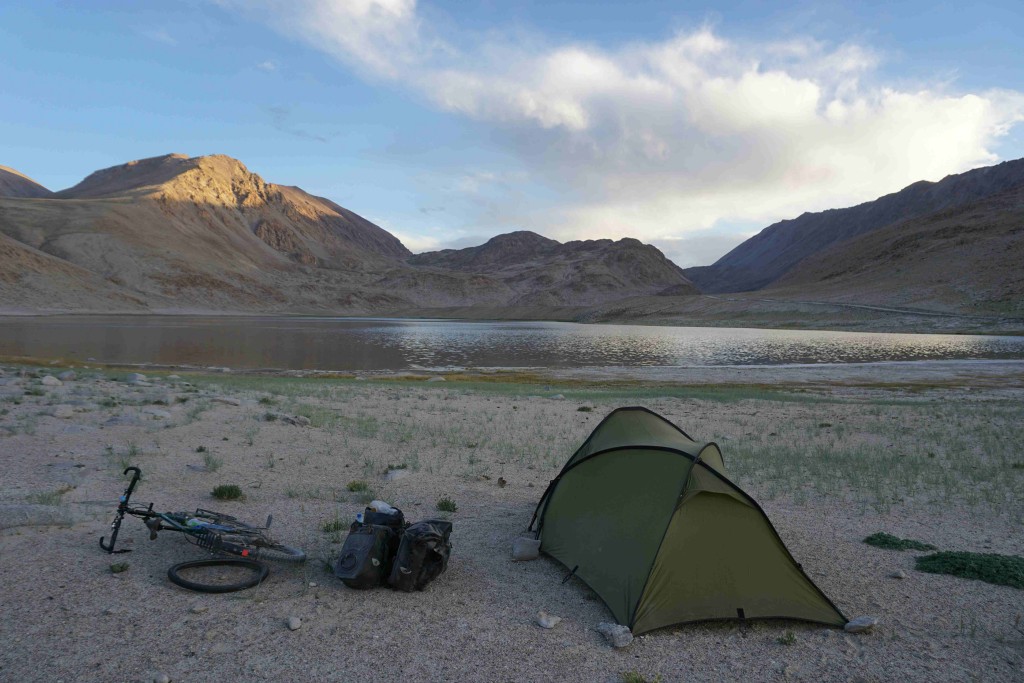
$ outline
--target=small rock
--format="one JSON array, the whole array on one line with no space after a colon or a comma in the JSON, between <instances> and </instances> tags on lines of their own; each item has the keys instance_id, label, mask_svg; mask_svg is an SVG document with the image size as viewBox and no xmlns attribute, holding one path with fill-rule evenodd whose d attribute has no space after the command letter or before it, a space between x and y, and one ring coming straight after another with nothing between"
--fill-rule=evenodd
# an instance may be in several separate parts
<instances>
[{"instance_id":1,"label":"small rock","mask_svg":"<svg viewBox=\"0 0 1024 683\"><path fill-rule=\"evenodd\" d=\"M199 614L207 612L209 608L209 606L205 604L201 603L197 603L190 608L190 612L194 614Z\"/></svg>"},{"instance_id":2,"label":"small rock","mask_svg":"<svg viewBox=\"0 0 1024 683\"><path fill-rule=\"evenodd\" d=\"M520 537L513 540L512 557L513 561L528 561L536 559L539 555L540 539L536 539L527 537Z\"/></svg>"},{"instance_id":3,"label":"small rock","mask_svg":"<svg viewBox=\"0 0 1024 683\"><path fill-rule=\"evenodd\" d=\"M549 397L547 397L551 400L563 400L565 399L564 395L560 394L556 394Z\"/></svg>"},{"instance_id":4,"label":"small rock","mask_svg":"<svg viewBox=\"0 0 1024 683\"><path fill-rule=\"evenodd\" d=\"M395 481L409 476L409 470L405 468L400 469L393 469L388 471L384 476L384 481Z\"/></svg>"},{"instance_id":5,"label":"small rock","mask_svg":"<svg viewBox=\"0 0 1024 683\"><path fill-rule=\"evenodd\" d=\"M447 380L443 377L435 376L427 380L427 382L444 382Z\"/></svg>"},{"instance_id":6,"label":"small rock","mask_svg":"<svg viewBox=\"0 0 1024 683\"><path fill-rule=\"evenodd\" d=\"M126 377L125 381L131 384L135 384L146 381L146 376L140 373L129 373Z\"/></svg>"},{"instance_id":7,"label":"small rock","mask_svg":"<svg viewBox=\"0 0 1024 683\"><path fill-rule=\"evenodd\" d=\"M171 678L167 673L161 672L155 673L152 679L153 683L171 683Z\"/></svg>"},{"instance_id":8,"label":"small rock","mask_svg":"<svg viewBox=\"0 0 1024 683\"><path fill-rule=\"evenodd\" d=\"M633 636L629 628L623 625L606 622L602 622L597 625L596 630L600 633L605 636L606 640L615 648L622 648L628 646L633 640Z\"/></svg>"},{"instance_id":9,"label":"small rock","mask_svg":"<svg viewBox=\"0 0 1024 683\"><path fill-rule=\"evenodd\" d=\"M499 477L497 481L498 488L499 487L504 488L507 484L507 479L506 481L503 477Z\"/></svg>"},{"instance_id":10,"label":"small rock","mask_svg":"<svg viewBox=\"0 0 1024 683\"><path fill-rule=\"evenodd\" d=\"M288 628L293 631L298 630L302 625L302 621L299 617L293 616L288 618L287 623Z\"/></svg>"},{"instance_id":11,"label":"small rock","mask_svg":"<svg viewBox=\"0 0 1024 683\"><path fill-rule=\"evenodd\" d=\"M850 633L863 633L870 632L878 623L878 618L871 616L861 616L850 621L845 625L844 630Z\"/></svg>"},{"instance_id":12,"label":"small rock","mask_svg":"<svg viewBox=\"0 0 1024 683\"><path fill-rule=\"evenodd\" d=\"M167 379L170 380L179 380L181 376L174 374L170 375L168 375Z\"/></svg>"},{"instance_id":13,"label":"small rock","mask_svg":"<svg viewBox=\"0 0 1024 683\"><path fill-rule=\"evenodd\" d=\"M215 397L211 400L216 403L220 403L233 406L241 406L241 400L231 397Z\"/></svg>"},{"instance_id":14,"label":"small rock","mask_svg":"<svg viewBox=\"0 0 1024 683\"><path fill-rule=\"evenodd\" d=\"M74 411L71 405L59 405L54 408L53 416L58 418L65 419L70 418L74 416Z\"/></svg>"},{"instance_id":15,"label":"small rock","mask_svg":"<svg viewBox=\"0 0 1024 683\"><path fill-rule=\"evenodd\" d=\"M142 410L142 412L150 416L154 419L161 419L166 420L172 418L171 412L153 407L147 407Z\"/></svg>"},{"instance_id":16,"label":"small rock","mask_svg":"<svg viewBox=\"0 0 1024 683\"><path fill-rule=\"evenodd\" d=\"M543 628L548 629L554 628L563 618L553 615L551 615L541 609L538 613L535 619L536 623Z\"/></svg>"},{"instance_id":17,"label":"small rock","mask_svg":"<svg viewBox=\"0 0 1024 683\"><path fill-rule=\"evenodd\" d=\"M68 370L58 374L56 378L63 382L76 380L77 374L72 370Z\"/></svg>"},{"instance_id":18,"label":"small rock","mask_svg":"<svg viewBox=\"0 0 1024 683\"><path fill-rule=\"evenodd\" d=\"M906 579L906 574L902 570L898 570L888 575L890 578L897 579Z\"/></svg>"},{"instance_id":19,"label":"small rock","mask_svg":"<svg viewBox=\"0 0 1024 683\"><path fill-rule=\"evenodd\" d=\"M47 375L42 378L41 383L46 386L62 386L63 382L55 377Z\"/></svg>"},{"instance_id":20,"label":"small rock","mask_svg":"<svg viewBox=\"0 0 1024 683\"><path fill-rule=\"evenodd\" d=\"M316 587L319 585L315 582L309 582L309 587Z\"/></svg>"}]
</instances>

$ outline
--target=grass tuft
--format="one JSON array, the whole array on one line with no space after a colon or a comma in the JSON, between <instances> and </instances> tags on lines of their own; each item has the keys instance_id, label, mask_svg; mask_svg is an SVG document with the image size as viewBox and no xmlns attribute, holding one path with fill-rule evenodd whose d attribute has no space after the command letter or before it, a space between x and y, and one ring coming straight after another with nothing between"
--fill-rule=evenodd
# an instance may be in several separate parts
<instances>
[{"instance_id":1,"label":"grass tuft","mask_svg":"<svg viewBox=\"0 0 1024 683\"><path fill-rule=\"evenodd\" d=\"M656 675L653 679L648 679L643 675L637 671L633 670L634 671L627 671L621 672L621 679L622 683L662 683L663 679L660 675Z\"/></svg>"},{"instance_id":2,"label":"grass tuft","mask_svg":"<svg viewBox=\"0 0 1024 683\"><path fill-rule=\"evenodd\" d=\"M211 496L220 500L239 500L245 498L239 486L232 484L226 484L224 485L219 485L213 489Z\"/></svg>"},{"instance_id":3,"label":"grass tuft","mask_svg":"<svg viewBox=\"0 0 1024 683\"><path fill-rule=\"evenodd\" d=\"M878 532L867 537L862 541L866 544L885 549L896 550L915 550L920 551L935 550L936 546L912 539L904 539L882 532Z\"/></svg>"},{"instance_id":4,"label":"grass tuft","mask_svg":"<svg viewBox=\"0 0 1024 683\"><path fill-rule=\"evenodd\" d=\"M436 504L436 509L440 511L453 513L457 511L458 507L455 501L449 497L446 496L439 499Z\"/></svg>"},{"instance_id":5,"label":"grass tuft","mask_svg":"<svg viewBox=\"0 0 1024 683\"><path fill-rule=\"evenodd\" d=\"M110 568L111 573L116 574L121 573L128 570L129 566L130 566L128 562L120 562L116 563L111 563Z\"/></svg>"},{"instance_id":6,"label":"grass tuft","mask_svg":"<svg viewBox=\"0 0 1024 683\"><path fill-rule=\"evenodd\" d=\"M346 487L348 491L353 492L365 492L369 490L369 485L364 481L358 480L354 480L349 482Z\"/></svg>"},{"instance_id":7,"label":"grass tuft","mask_svg":"<svg viewBox=\"0 0 1024 683\"><path fill-rule=\"evenodd\" d=\"M775 640L780 644L786 646L791 646L796 644L797 638L794 632L788 629L784 634Z\"/></svg>"},{"instance_id":8,"label":"grass tuft","mask_svg":"<svg viewBox=\"0 0 1024 683\"><path fill-rule=\"evenodd\" d=\"M939 552L933 554L916 558L916 569L927 573L944 574L983 581L991 584L1008 586L1024 590L1024 558L1018 556L964 552Z\"/></svg>"}]
</instances>

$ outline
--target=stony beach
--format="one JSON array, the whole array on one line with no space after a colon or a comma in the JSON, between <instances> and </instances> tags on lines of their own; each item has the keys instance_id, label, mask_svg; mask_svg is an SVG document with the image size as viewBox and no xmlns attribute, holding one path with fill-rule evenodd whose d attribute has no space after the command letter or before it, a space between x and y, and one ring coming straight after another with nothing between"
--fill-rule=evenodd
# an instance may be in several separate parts
<instances>
[{"instance_id":1,"label":"stony beach","mask_svg":"<svg viewBox=\"0 0 1024 683\"><path fill-rule=\"evenodd\" d=\"M3 364L0 379L0 679L11 681L322 681L620 681L625 680L1024 681L1024 590L914 570L915 553L865 546L864 537L881 531L950 549L1024 556L1024 363L1004 363L694 371L683 376L625 373L306 376ZM548 482L604 415L621 405L643 405L664 415L696 438L720 443L730 476L762 505L795 558L848 618L871 615L880 621L871 633L854 634L810 624L780 621L689 624L655 631L615 650L596 629L612 618L598 597L551 559L512 563L510 552ZM189 593L166 580L167 566L204 553L170 532L151 542L139 520L126 519L119 540L133 552L112 557L99 549L131 464L145 473L134 500L155 502L157 510L218 509L259 524L272 512L274 536L309 553L303 566L273 565L267 581L253 590L221 595ZM454 523L450 569L421 593L349 590L328 571L351 519L373 497L395 504L412 520L443 516ZM217 501L210 494L218 484L238 484L245 500ZM534 623L540 611L562 618L549 630ZM454 513L436 509L441 498L456 502ZM127 571L112 573L113 562L128 562Z\"/></svg>"}]
</instances>

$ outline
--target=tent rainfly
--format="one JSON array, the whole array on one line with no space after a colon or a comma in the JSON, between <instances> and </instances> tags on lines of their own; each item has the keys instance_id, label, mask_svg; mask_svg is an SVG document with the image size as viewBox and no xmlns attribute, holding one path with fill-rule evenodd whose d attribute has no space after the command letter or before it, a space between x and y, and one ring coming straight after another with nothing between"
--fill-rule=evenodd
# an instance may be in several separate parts
<instances>
[{"instance_id":1,"label":"tent rainfly","mask_svg":"<svg viewBox=\"0 0 1024 683\"><path fill-rule=\"evenodd\" d=\"M785 618L842 626L848 620L801 569L758 504L727 477L721 452L715 443L700 446L682 430L658 414L639 406L615 409L595 429L547 488L530 523L541 539L541 551L563 563L600 596L619 623L629 626L635 634L686 622L719 619Z\"/></svg>"}]
</instances>

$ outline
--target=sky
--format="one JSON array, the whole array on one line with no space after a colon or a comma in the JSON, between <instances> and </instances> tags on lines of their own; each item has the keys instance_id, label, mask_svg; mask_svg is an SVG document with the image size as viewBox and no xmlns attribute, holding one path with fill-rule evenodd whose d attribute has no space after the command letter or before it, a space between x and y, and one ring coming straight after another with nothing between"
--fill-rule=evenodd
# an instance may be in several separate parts
<instances>
[{"instance_id":1,"label":"sky","mask_svg":"<svg viewBox=\"0 0 1024 683\"><path fill-rule=\"evenodd\" d=\"M293 185L335 201L393 232L413 251L476 245L503 231L531 230L558 240L632 237L654 244L681 267L708 264L774 221L867 201L914 183L1024 156L1024 62L1018 45L1024 32L1024 6L1017 0L1002 2L812 2L636 0L632 2L469 0L188 0L181 2L0 2L0 160L54 190L71 186L96 169L168 153L233 155L269 182Z\"/></svg>"}]
</instances>

